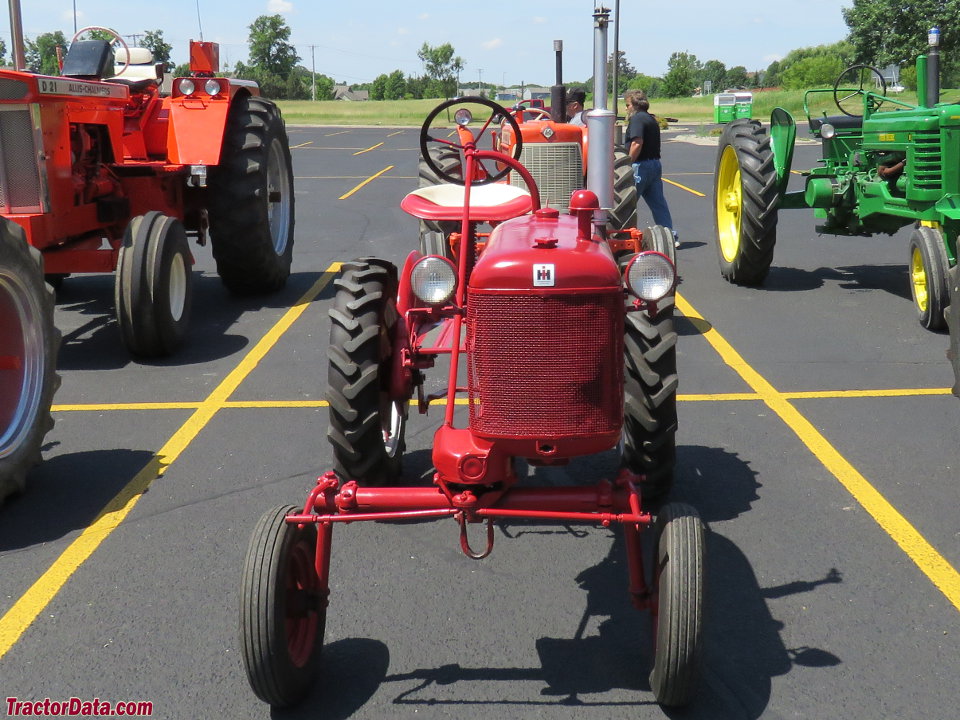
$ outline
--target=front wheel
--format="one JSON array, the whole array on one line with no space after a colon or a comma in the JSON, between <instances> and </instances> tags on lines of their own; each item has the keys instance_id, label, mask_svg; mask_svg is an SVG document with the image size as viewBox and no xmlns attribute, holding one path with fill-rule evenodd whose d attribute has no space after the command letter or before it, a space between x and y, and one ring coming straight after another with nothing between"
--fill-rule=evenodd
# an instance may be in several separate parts
<instances>
[{"instance_id":1,"label":"front wheel","mask_svg":"<svg viewBox=\"0 0 960 720\"><path fill-rule=\"evenodd\" d=\"M694 507L680 503L668 503L657 514L656 526L654 583L658 605L655 627L656 647L654 665L650 678L651 688L659 704L666 706L679 706L687 703L696 688L702 651L702 627L704 560L704 527Z\"/></svg>"},{"instance_id":2,"label":"front wheel","mask_svg":"<svg viewBox=\"0 0 960 720\"><path fill-rule=\"evenodd\" d=\"M910 239L910 261L909 265L911 293L921 326L936 332L945 328L944 312L950 301L947 271L950 267L941 233L936 229L925 226L919 226L912 233Z\"/></svg>"},{"instance_id":3,"label":"front wheel","mask_svg":"<svg viewBox=\"0 0 960 720\"><path fill-rule=\"evenodd\" d=\"M54 307L53 290L44 283L41 253L28 245L23 230L10 220L0 218L0 346L4 361L0 366L0 504L8 496L24 491L28 471L41 460L41 448L44 437L54 424L50 412L54 393L61 383L55 369L61 335L54 325Z\"/></svg>"},{"instance_id":4,"label":"front wheel","mask_svg":"<svg viewBox=\"0 0 960 720\"><path fill-rule=\"evenodd\" d=\"M132 219L125 232L115 275L115 312L124 343L133 355L148 358L170 355L182 344L188 329L192 298L192 260L185 231L180 221L156 211L152 211Z\"/></svg>"},{"instance_id":5,"label":"front wheel","mask_svg":"<svg viewBox=\"0 0 960 720\"><path fill-rule=\"evenodd\" d=\"M643 234L643 249L656 251L664 255L669 258L675 267L677 263L676 254L676 242L671 230L663 226L655 225L646 229Z\"/></svg>"},{"instance_id":6,"label":"front wheel","mask_svg":"<svg viewBox=\"0 0 960 720\"><path fill-rule=\"evenodd\" d=\"M239 626L244 665L251 688L260 699L275 707L287 707L296 703L305 696L316 673L325 631L327 598L323 583L317 574L314 563L317 543L317 530L315 524L295 525L285 522L285 515L297 511L292 505L270 510L261 517L251 538L243 568Z\"/></svg>"},{"instance_id":7,"label":"front wheel","mask_svg":"<svg viewBox=\"0 0 960 720\"><path fill-rule=\"evenodd\" d=\"M767 275L772 261L776 236L777 213L779 198L777 177L769 135L756 120L737 120L727 125L720 139L715 172L714 212L720 268L723 277L732 283L749 286L761 284Z\"/></svg>"}]
</instances>

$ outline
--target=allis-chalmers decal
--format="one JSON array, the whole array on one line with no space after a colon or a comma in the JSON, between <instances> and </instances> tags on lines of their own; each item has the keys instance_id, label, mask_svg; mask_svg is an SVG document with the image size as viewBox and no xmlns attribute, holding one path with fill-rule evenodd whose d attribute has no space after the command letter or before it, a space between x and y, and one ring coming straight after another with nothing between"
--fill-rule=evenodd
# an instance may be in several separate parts
<instances>
[{"instance_id":1,"label":"allis-chalmers decal","mask_svg":"<svg viewBox=\"0 0 960 720\"><path fill-rule=\"evenodd\" d=\"M550 286L555 286L555 264L533 264L533 284L535 287Z\"/></svg>"},{"instance_id":2,"label":"allis-chalmers decal","mask_svg":"<svg viewBox=\"0 0 960 720\"><path fill-rule=\"evenodd\" d=\"M38 78L38 86L40 94L57 95L63 95L124 98L126 94L125 88L118 86L112 86L104 84L81 82L70 80L51 78Z\"/></svg>"}]
</instances>

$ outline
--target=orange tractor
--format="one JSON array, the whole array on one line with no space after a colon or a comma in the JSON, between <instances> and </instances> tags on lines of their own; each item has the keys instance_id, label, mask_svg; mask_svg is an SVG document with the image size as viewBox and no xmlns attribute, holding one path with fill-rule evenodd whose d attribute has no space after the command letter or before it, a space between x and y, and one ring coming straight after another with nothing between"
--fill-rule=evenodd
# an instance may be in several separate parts
<instances>
[{"instance_id":1,"label":"orange tractor","mask_svg":"<svg viewBox=\"0 0 960 720\"><path fill-rule=\"evenodd\" d=\"M276 105L261 97L256 83L218 77L218 45L191 41L191 76L174 79L170 95L161 94L162 66L156 65L148 49L128 47L114 30L84 27L72 40L58 77L6 70L0 71L0 203L5 221L22 227L28 243L42 252L46 277L56 282L73 273L115 272L115 312L124 343L133 355L147 358L171 354L182 342L187 330L192 295L190 237L203 244L210 238L219 275L228 289L240 295L282 288L289 274L293 244L294 206L292 172L285 126ZM14 67L22 68L22 37L14 27ZM113 36L114 42L78 39L92 29Z\"/></svg>"},{"instance_id":2,"label":"orange tractor","mask_svg":"<svg viewBox=\"0 0 960 720\"><path fill-rule=\"evenodd\" d=\"M42 439L52 426L50 407L59 380L55 368L60 336L53 323L53 295L44 278L56 285L69 274L114 272L116 318L126 347L133 355L148 359L173 353L186 336L191 306L193 258L187 240L210 241L220 277L229 290L239 295L282 288L290 272L294 222L293 181L286 130L276 105L260 96L256 83L216 77L219 51L214 43L191 42L191 76L174 79L171 94L161 94L162 68L145 48L129 48L114 30L87 27L76 34L63 61L60 77L26 73L19 3L10 2L14 68L0 70L0 375L0 500L23 489L27 470L39 461ZM81 39L89 29L112 35L114 42Z\"/></svg>"}]
</instances>

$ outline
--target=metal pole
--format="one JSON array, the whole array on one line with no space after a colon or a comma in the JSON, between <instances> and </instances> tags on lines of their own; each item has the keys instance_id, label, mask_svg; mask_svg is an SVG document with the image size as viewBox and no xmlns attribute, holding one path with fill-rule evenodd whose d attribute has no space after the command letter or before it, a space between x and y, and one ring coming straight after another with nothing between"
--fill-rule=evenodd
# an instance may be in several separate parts
<instances>
[{"instance_id":1,"label":"metal pole","mask_svg":"<svg viewBox=\"0 0 960 720\"><path fill-rule=\"evenodd\" d=\"M615 0L614 31L614 44L613 53L614 61L612 74L613 94L613 112L615 116L618 114L618 104L619 62L619 40L620 18L620 0Z\"/></svg>"},{"instance_id":2,"label":"metal pole","mask_svg":"<svg viewBox=\"0 0 960 720\"><path fill-rule=\"evenodd\" d=\"M19 0L9 0L9 10L11 27L12 49L12 57L15 71L23 71L26 69L26 65L21 13Z\"/></svg>"},{"instance_id":3,"label":"metal pole","mask_svg":"<svg viewBox=\"0 0 960 720\"><path fill-rule=\"evenodd\" d=\"M315 45L310 45L311 53L312 75L312 101L316 102L316 83L315 60Z\"/></svg>"}]
</instances>

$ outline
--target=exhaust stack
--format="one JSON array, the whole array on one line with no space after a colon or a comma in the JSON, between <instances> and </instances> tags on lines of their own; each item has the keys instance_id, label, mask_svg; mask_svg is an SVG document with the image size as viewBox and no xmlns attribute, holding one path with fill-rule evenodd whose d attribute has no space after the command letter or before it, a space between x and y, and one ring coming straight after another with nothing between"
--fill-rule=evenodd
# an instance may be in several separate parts
<instances>
[{"instance_id":1,"label":"exhaust stack","mask_svg":"<svg viewBox=\"0 0 960 720\"><path fill-rule=\"evenodd\" d=\"M594 13L594 109L586 114L586 122L590 144L587 167L587 188L595 193L599 200L601 209L597 214L596 223L605 225L614 203L614 139L615 113L607 108L607 38L610 19L610 10L602 7L596 7Z\"/></svg>"},{"instance_id":2,"label":"exhaust stack","mask_svg":"<svg viewBox=\"0 0 960 720\"><path fill-rule=\"evenodd\" d=\"M21 10L19 0L8 0L11 29L12 47L12 57L15 71L26 71L25 48L22 24Z\"/></svg>"}]
</instances>

